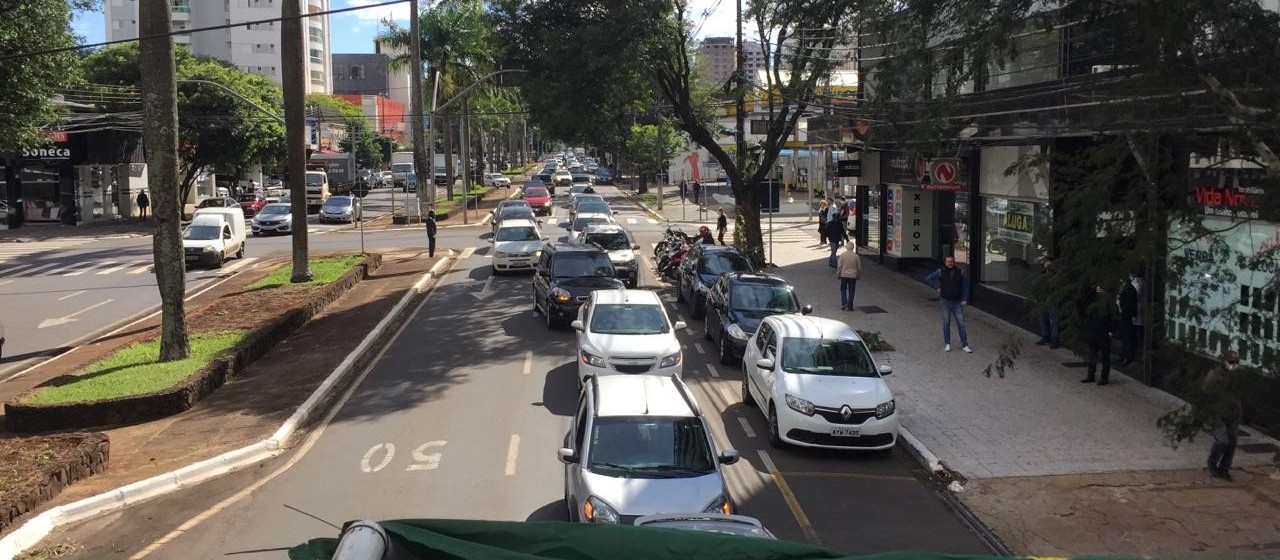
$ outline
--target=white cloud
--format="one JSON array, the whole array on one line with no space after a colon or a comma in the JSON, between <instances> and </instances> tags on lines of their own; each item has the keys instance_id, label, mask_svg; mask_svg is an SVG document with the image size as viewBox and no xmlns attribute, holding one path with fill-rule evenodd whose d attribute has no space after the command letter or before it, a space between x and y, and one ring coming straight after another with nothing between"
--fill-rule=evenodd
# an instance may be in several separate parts
<instances>
[{"instance_id":1,"label":"white cloud","mask_svg":"<svg viewBox=\"0 0 1280 560\"><path fill-rule=\"evenodd\" d=\"M688 5L689 12L688 17L693 24L699 38L714 37L734 37L736 29L736 0L691 0ZM750 20L746 20L744 24L744 35L748 40L757 36Z\"/></svg>"},{"instance_id":2,"label":"white cloud","mask_svg":"<svg viewBox=\"0 0 1280 560\"><path fill-rule=\"evenodd\" d=\"M343 15L366 21L379 22L389 17L396 21L407 24L409 20L409 5L406 1L396 4L347 12ZM384 0L345 0L349 7L355 7L368 6L383 3ZM419 6L426 5L423 1Z\"/></svg>"}]
</instances>

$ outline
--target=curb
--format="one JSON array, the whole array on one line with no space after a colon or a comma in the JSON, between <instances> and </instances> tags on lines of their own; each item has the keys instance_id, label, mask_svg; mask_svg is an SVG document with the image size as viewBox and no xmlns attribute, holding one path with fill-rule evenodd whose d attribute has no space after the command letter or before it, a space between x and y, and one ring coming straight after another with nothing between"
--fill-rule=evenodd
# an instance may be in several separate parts
<instances>
[{"instance_id":1,"label":"curb","mask_svg":"<svg viewBox=\"0 0 1280 560\"><path fill-rule=\"evenodd\" d=\"M624 195L639 207L648 213L655 219L661 222L665 222L669 221L666 217L643 202L637 197L630 193L624 191Z\"/></svg>"},{"instance_id":2,"label":"curb","mask_svg":"<svg viewBox=\"0 0 1280 560\"><path fill-rule=\"evenodd\" d=\"M12 560L16 555L37 544L58 527L120 509L194 485L253 465L282 454L296 435L299 426L315 413L321 402L355 370L355 366L389 328L409 307L410 302L425 290L426 285L454 263L457 255L450 250L450 255L436 264L406 291L394 308L378 323L280 427L272 436L256 443L159 475L46 511L28 520L0 540L0 560Z\"/></svg>"}]
</instances>

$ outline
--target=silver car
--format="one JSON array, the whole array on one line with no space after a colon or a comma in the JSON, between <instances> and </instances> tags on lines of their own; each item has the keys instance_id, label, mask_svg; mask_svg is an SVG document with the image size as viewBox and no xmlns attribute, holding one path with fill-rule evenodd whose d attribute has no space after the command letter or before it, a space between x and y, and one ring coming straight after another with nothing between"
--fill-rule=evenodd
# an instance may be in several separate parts
<instances>
[{"instance_id":1,"label":"silver car","mask_svg":"<svg viewBox=\"0 0 1280 560\"><path fill-rule=\"evenodd\" d=\"M565 466L565 496L571 521L607 524L633 524L639 517L656 514L690 512L732 514L733 506L720 467L737 462L739 454L730 448L718 454L703 417L687 387L676 376L636 375L591 376L583 388L573 426L565 439L565 446L557 452Z\"/></svg>"}]
</instances>

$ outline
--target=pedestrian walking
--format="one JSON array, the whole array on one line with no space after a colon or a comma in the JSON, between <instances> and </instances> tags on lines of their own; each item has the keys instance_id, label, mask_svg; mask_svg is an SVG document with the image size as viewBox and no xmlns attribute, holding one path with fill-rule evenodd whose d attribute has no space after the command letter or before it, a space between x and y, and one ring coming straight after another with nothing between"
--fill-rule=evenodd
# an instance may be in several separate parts
<instances>
[{"instance_id":1,"label":"pedestrian walking","mask_svg":"<svg viewBox=\"0 0 1280 560\"><path fill-rule=\"evenodd\" d=\"M702 186L699 181L694 181L692 187L693 185L693 193L694 201L696 205L701 205Z\"/></svg>"},{"instance_id":2,"label":"pedestrian walking","mask_svg":"<svg viewBox=\"0 0 1280 560\"><path fill-rule=\"evenodd\" d=\"M682 200L687 200L688 183L687 180L682 179L679 184L679 193Z\"/></svg>"},{"instance_id":3,"label":"pedestrian walking","mask_svg":"<svg viewBox=\"0 0 1280 560\"><path fill-rule=\"evenodd\" d=\"M851 239L845 246L845 252L838 258L837 274L840 282L841 310L853 311L853 306L857 282L860 277L861 267L860 257L857 252L856 243Z\"/></svg>"},{"instance_id":4,"label":"pedestrian walking","mask_svg":"<svg viewBox=\"0 0 1280 560\"><path fill-rule=\"evenodd\" d=\"M967 341L967 334L963 314L963 307L967 305L970 292L970 282L963 270L956 267L954 257L948 255L944 260L944 266L928 275L924 281L939 290L939 304L942 314L943 339L945 352L951 352L950 326L953 317L956 323L961 345L964 352L969 353L973 352Z\"/></svg>"},{"instance_id":5,"label":"pedestrian walking","mask_svg":"<svg viewBox=\"0 0 1280 560\"><path fill-rule=\"evenodd\" d=\"M1119 365L1124 366L1131 364L1139 357L1138 347L1141 343L1143 326L1142 322L1144 307L1144 275L1142 271L1138 271L1130 275L1129 279L1120 290L1117 299L1117 306L1120 310L1119 329L1122 344L1121 357Z\"/></svg>"},{"instance_id":6,"label":"pedestrian walking","mask_svg":"<svg viewBox=\"0 0 1280 560\"><path fill-rule=\"evenodd\" d=\"M428 252L429 258L433 258L435 253L437 232L438 228L434 211L433 209L429 209L427 213L426 222L426 227L428 238Z\"/></svg>"},{"instance_id":7,"label":"pedestrian walking","mask_svg":"<svg viewBox=\"0 0 1280 560\"><path fill-rule=\"evenodd\" d=\"M1060 344L1060 332L1058 322L1058 309L1050 303L1053 280L1053 257L1044 257L1041 262L1041 272L1037 278L1033 288L1036 302L1042 308L1037 317L1042 338L1035 344L1040 345L1048 345L1052 349L1058 348Z\"/></svg>"},{"instance_id":8,"label":"pedestrian walking","mask_svg":"<svg viewBox=\"0 0 1280 560\"><path fill-rule=\"evenodd\" d=\"M819 223L820 246L826 246L826 227L828 219L828 213L830 206L830 199L829 197L820 201L818 211L817 211Z\"/></svg>"},{"instance_id":9,"label":"pedestrian walking","mask_svg":"<svg viewBox=\"0 0 1280 560\"><path fill-rule=\"evenodd\" d=\"M1202 387L1208 403L1212 420L1213 443L1208 457L1207 466L1211 476L1231 481L1230 471L1238 441L1238 435L1243 416L1243 393L1238 369L1240 359L1237 351L1229 350L1223 354L1222 362L1203 378Z\"/></svg>"},{"instance_id":10,"label":"pedestrian walking","mask_svg":"<svg viewBox=\"0 0 1280 560\"><path fill-rule=\"evenodd\" d=\"M1087 345L1088 355L1088 368L1086 377L1080 381L1084 383L1092 383L1096 381L1098 385L1108 385L1111 366L1111 342L1115 324L1112 304L1103 283L1098 283L1093 289L1086 293L1082 301L1081 315L1084 319L1083 325L1084 329L1083 338ZM1100 377L1095 377L1099 360L1101 363Z\"/></svg>"},{"instance_id":11,"label":"pedestrian walking","mask_svg":"<svg viewBox=\"0 0 1280 560\"><path fill-rule=\"evenodd\" d=\"M3 358L3 348L5 341L5 337L4 326L3 322L0 322L0 360L4 359Z\"/></svg>"},{"instance_id":12,"label":"pedestrian walking","mask_svg":"<svg viewBox=\"0 0 1280 560\"><path fill-rule=\"evenodd\" d=\"M135 200L137 206L138 206L140 214L140 221L144 221L148 218L149 197L145 190L141 190Z\"/></svg>"},{"instance_id":13,"label":"pedestrian walking","mask_svg":"<svg viewBox=\"0 0 1280 560\"><path fill-rule=\"evenodd\" d=\"M839 248L845 240L846 232L838 219L833 219L828 222L827 240L830 248L830 255L828 261L829 267L833 268L837 268L837 253Z\"/></svg>"},{"instance_id":14,"label":"pedestrian walking","mask_svg":"<svg viewBox=\"0 0 1280 560\"><path fill-rule=\"evenodd\" d=\"M722 207L718 209L717 226L717 238L720 245L726 245L724 238L727 231L728 220L724 208Z\"/></svg>"}]
</instances>

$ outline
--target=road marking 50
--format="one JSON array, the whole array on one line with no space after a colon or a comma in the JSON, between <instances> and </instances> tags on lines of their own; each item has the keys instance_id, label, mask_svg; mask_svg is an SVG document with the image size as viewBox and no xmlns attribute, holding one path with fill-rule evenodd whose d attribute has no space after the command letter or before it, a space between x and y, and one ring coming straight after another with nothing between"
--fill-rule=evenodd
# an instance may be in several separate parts
<instances>
[{"instance_id":1,"label":"road marking 50","mask_svg":"<svg viewBox=\"0 0 1280 560\"><path fill-rule=\"evenodd\" d=\"M394 459L396 447L392 442L375 444L365 453L360 462L361 471L365 473L376 473L387 467ZM406 467L406 471L434 470L440 465L442 453L429 453L428 449L436 447L442 447L448 443L442 440L434 440L423 443L412 452L413 463Z\"/></svg>"}]
</instances>

